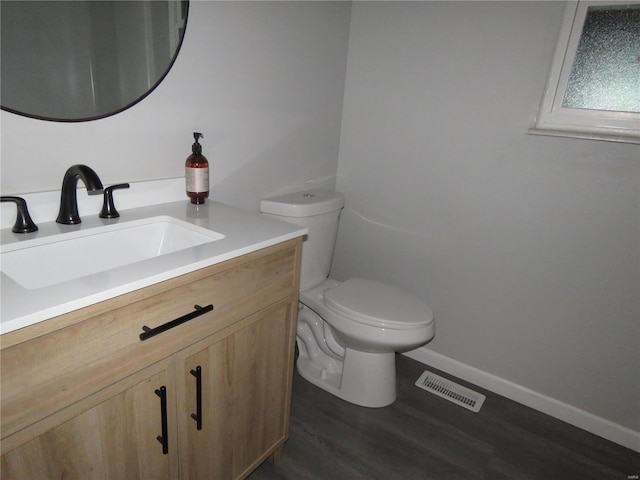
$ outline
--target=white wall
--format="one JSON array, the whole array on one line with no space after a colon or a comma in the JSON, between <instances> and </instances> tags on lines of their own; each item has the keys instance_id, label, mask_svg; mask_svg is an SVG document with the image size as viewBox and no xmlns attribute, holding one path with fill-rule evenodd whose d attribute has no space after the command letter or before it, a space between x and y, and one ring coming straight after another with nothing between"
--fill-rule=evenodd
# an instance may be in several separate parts
<instances>
[{"instance_id":1,"label":"white wall","mask_svg":"<svg viewBox=\"0 0 640 480\"><path fill-rule=\"evenodd\" d=\"M472 368L627 428L640 431L640 151L637 145L526 135L542 93L564 6L561 2L353 2L337 187L346 194L347 205L342 218L332 275L338 278L360 275L393 283L414 292L430 304L437 319L436 338L424 349Z\"/></svg>"},{"instance_id":2,"label":"white wall","mask_svg":"<svg viewBox=\"0 0 640 480\"><path fill-rule=\"evenodd\" d=\"M345 2L224 2L194 1L191 5L185 40L176 64L161 85L138 105L116 116L92 122L71 124L37 121L5 112L1 113L2 195L59 189L66 168L75 163L84 163L94 168L106 184L184 176L184 160L191 153L192 131L204 132L203 152L211 164L212 198L255 210L263 196L310 182L333 187L337 168L339 136L347 53L350 4Z\"/></svg>"}]
</instances>

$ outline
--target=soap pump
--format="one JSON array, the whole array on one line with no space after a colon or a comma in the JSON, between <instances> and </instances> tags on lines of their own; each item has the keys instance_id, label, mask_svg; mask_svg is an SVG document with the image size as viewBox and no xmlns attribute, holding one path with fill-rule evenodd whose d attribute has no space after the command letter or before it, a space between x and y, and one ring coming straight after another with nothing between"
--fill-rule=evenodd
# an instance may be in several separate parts
<instances>
[{"instance_id":1,"label":"soap pump","mask_svg":"<svg viewBox=\"0 0 640 480\"><path fill-rule=\"evenodd\" d=\"M204 137L202 133L194 132L193 134L195 141L192 146L192 153L187 159L185 165L186 195L191 199L191 204L201 204L205 203L205 199L209 197L209 164L207 159L202 154L202 147L198 140Z\"/></svg>"}]
</instances>

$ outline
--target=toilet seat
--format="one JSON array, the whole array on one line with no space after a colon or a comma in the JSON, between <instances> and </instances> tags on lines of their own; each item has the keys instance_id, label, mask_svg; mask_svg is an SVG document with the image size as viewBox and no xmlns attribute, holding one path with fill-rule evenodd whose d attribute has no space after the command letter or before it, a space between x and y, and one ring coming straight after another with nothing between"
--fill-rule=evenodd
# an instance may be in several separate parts
<instances>
[{"instance_id":1,"label":"toilet seat","mask_svg":"<svg viewBox=\"0 0 640 480\"><path fill-rule=\"evenodd\" d=\"M424 303L417 298L400 289L387 284L360 278L351 278L324 292L324 303L327 308L337 314L355 322L375 327L400 330L409 329L431 324L433 320L432 310Z\"/></svg>"}]
</instances>

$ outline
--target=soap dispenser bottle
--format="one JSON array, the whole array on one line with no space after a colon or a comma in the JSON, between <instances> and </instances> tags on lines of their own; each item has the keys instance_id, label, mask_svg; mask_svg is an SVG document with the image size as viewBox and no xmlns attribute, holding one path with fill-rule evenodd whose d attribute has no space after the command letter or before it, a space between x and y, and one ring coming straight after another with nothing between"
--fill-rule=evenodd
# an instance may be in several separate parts
<instances>
[{"instance_id":1,"label":"soap dispenser bottle","mask_svg":"<svg viewBox=\"0 0 640 480\"><path fill-rule=\"evenodd\" d=\"M195 141L192 146L192 153L187 159L185 165L186 195L191 199L191 204L201 204L205 203L205 199L209 197L209 164L207 159L202 154L202 147L199 143L199 138L203 138L203 133L194 132L193 134Z\"/></svg>"}]
</instances>

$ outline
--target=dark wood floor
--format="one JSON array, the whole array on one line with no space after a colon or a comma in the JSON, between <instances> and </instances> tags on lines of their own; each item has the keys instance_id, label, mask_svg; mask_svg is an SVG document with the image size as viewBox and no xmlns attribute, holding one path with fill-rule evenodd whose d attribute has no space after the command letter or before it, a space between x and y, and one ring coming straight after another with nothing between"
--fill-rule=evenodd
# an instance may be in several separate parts
<instances>
[{"instance_id":1,"label":"dark wood floor","mask_svg":"<svg viewBox=\"0 0 640 480\"><path fill-rule=\"evenodd\" d=\"M436 370L431 371L486 395L487 399L479 413L474 413L416 387L414 383L425 369L424 365L406 357L397 355L398 397L393 405L380 409L368 409L349 404L308 383L295 372L294 377L290 438L285 446L282 458L275 466L266 461L250 476L250 480L284 479L293 480L315 479L330 480L355 479L378 480L457 480L485 479L490 480L636 480L640 474L640 454L610 442L529 408L456 379Z\"/></svg>"}]
</instances>

